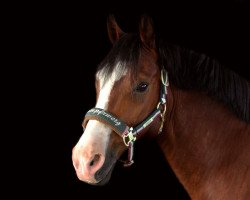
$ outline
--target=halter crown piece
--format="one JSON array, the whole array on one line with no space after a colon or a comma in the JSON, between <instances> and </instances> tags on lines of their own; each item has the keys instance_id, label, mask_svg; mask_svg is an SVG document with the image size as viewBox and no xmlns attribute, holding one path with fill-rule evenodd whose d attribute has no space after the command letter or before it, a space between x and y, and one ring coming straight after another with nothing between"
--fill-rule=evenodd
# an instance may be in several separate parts
<instances>
[{"instance_id":1,"label":"halter crown piece","mask_svg":"<svg viewBox=\"0 0 250 200\"><path fill-rule=\"evenodd\" d=\"M161 71L161 80L160 99L158 104L155 110L145 119L139 124L138 125L134 127L130 127L125 123L121 120L112 114L102 109L98 108L93 108L89 110L86 114L84 119L83 126L86 127L88 120L96 120L107 125L115 132L120 136L124 139L123 140L124 144L128 147L128 159L129 160L125 161L124 166L130 166L134 163L133 159L134 143L135 142L137 137L142 130L143 130L149 125L156 119L156 117L160 115L161 119L161 124L158 133L159 135L162 131L165 119L166 108L167 86L169 86L168 77L166 70L163 68Z\"/></svg>"}]
</instances>

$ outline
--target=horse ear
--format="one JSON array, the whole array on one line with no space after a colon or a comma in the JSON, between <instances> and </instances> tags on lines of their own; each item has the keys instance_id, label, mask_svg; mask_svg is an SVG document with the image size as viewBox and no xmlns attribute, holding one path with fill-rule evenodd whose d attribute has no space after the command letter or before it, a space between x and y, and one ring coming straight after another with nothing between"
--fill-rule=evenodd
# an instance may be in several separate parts
<instances>
[{"instance_id":1,"label":"horse ear","mask_svg":"<svg viewBox=\"0 0 250 200\"><path fill-rule=\"evenodd\" d=\"M147 15L143 15L141 18L139 25L139 32L141 41L145 44L145 46L151 49L154 49L155 47L155 36L153 24L153 20Z\"/></svg>"},{"instance_id":2,"label":"horse ear","mask_svg":"<svg viewBox=\"0 0 250 200\"><path fill-rule=\"evenodd\" d=\"M111 42L113 44L117 41L118 41L121 36L124 32L121 30L116 21L114 16L113 15L109 15L107 21L107 25L108 35Z\"/></svg>"}]
</instances>

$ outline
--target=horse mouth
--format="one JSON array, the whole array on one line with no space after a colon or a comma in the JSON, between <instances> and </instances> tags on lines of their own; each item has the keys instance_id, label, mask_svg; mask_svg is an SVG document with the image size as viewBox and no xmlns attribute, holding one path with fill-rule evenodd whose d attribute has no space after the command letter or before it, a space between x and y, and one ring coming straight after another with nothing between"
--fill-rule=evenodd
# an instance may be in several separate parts
<instances>
[{"instance_id":1,"label":"horse mouth","mask_svg":"<svg viewBox=\"0 0 250 200\"><path fill-rule=\"evenodd\" d=\"M92 185L101 186L106 185L109 181L111 177L113 169L114 169L115 164L117 160L112 156L109 156L109 157L105 159L105 161L103 165L95 174L95 178L96 182L95 183L87 182L87 183Z\"/></svg>"}]
</instances>

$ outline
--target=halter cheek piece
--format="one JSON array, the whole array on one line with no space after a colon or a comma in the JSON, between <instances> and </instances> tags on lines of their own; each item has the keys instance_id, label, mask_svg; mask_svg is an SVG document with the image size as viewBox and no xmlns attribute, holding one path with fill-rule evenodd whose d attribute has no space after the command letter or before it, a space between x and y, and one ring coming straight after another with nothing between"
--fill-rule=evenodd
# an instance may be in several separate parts
<instances>
[{"instance_id":1,"label":"halter cheek piece","mask_svg":"<svg viewBox=\"0 0 250 200\"><path fill-rule=\"evenodd\" d=\"M161 119L161 124L158 133L159 135L162 131L165 119L166 106L167 86L169 85L167 73L165 69L161 69L161 82L160 99L158 104L155 110L144 120L141 123L134 127L130 127L125 123L121 120L112 114L102 109L98 108L93 108L89 110L86 114L84 119L83 126L86 127L88 120L96 120L107 125L115 132L123 138L124 145L125 144L128 148L128 159L124 164L124 166L129 166L133 164L133 157L134 143L136 140L137 135L149 125L156 119L156 117L160 115Z\"/></svg>"}]
</instances>

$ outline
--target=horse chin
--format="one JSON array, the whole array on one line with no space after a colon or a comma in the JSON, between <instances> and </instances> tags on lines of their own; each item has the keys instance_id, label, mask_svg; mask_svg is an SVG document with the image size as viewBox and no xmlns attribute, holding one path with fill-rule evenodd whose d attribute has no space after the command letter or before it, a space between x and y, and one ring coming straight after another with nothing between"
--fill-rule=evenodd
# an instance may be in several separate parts
<instances>
[{"instance_id":1,"label":"horse chin","mask_svg":"<svg viewBox=\"0 0 250 200\"><path fill-rule=\"evenodd\" d=\"M106 185L109 181L111 177L113 169L115 165L114 163L112 166L105 176L95 184L97 186L101 186Z\"/></svg>"}]
</instances>

